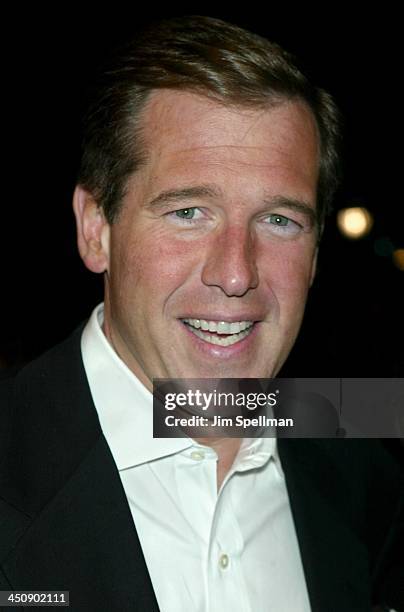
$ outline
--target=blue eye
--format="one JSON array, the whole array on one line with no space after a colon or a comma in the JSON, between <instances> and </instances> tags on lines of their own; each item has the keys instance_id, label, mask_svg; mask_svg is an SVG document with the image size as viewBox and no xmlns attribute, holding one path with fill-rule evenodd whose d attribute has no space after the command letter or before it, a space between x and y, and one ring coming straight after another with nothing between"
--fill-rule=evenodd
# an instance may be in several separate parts
<instances>
[{"instance_id":1,"label":"blue eye","mask_svg":"<svg viewBox=\"0 0 404 612\"><path fill-rule=\"evenodd\" d=\"M187 208L175 211L175 214L178 218L183 219L187 219L189 220L194 218L196 209L194 208Z\"/></svg>"},{"instance_id":2,"label":"blue eye","mask_svg":"<svg viewBox=\"0 0 404 612\"><path fill-rule=\"evenodd\" d=\"M270 215L270 223L271 223L277 226L281 226L283 227L288 225L291 221L291 220L284 216L275 214L271 214L273 215Z\"/></svg>"},{"instance_id":3,"label":"blue eye","mask_svg":"<svg viewBox=\"0 0 404 612\"><path fill-rule=\"evenodd\" d=\"M199 226L206 218L204 212L198 207L191 207L175 210L167 214L168 218L169 218L175 223L180 226L184 226L184 227L197 225Z\"/></svg>"},{"instance_id":4,"label":"blue eye","mask_svg":"<svg viewBox=\"0 0 404 612\"><path fill-rule=\"evenodd\" d=\"M296 236L303 230L303 226L299 223L283 215L274 213L269 215L265 218L265 222L270 230L272 234L282 237L292 237Z\"/></svg>"}]
</instances>

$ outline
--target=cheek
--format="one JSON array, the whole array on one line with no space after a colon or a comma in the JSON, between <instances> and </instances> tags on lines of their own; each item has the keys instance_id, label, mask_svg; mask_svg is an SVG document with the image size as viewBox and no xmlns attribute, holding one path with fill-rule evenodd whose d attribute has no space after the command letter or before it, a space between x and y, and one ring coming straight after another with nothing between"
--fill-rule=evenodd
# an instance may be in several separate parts
<instances>
[{"instance_id":1,"label":"cheek","mask_svg":"<svg viewBox=\"0 0 404 612\"><path fill-rule=\"evenodd\" d=\"M111 283L119 293L120 297L130 301L135 301L142 296L146 295L151 304L164 300L190 277L195 266L196 251L194 245L182 241L168 240L162 236L148 234L149 238L132 239L125 248L113 254L111 261Z\"/></svg>"},{"instance_id":2,"label":"cheek","mask_svg":"<svg viewBox=\"0 0 404 612\"><path fill-rule=\"evenodd\" d=\"M274 249L271 255L267 253L265 268L265 279L275 296L282 315L282 313L293 311L298 312L304 308L308 290L310 285L313 254L313 250L299 248L299 245L293 245L289 247Z\"/></svg>"}]
</instances>

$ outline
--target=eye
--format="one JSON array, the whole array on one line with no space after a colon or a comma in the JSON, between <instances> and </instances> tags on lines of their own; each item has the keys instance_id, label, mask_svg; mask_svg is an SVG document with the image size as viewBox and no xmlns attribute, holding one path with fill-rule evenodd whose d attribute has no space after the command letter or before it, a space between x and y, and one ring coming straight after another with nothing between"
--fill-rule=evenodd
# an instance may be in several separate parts
<instances>
[{"instance_id":1,"label":"eye","mask_svg":"<svg viewBox=\"0 0 404 612\"><path fill-rule=\"evenodd\" d=\"M287 226L290 220L288 218L281 215L271 215L270 218L270 223L273 223L274 225L281 226Z\"/></svg>"},{"instance_id":2,"label":"eye","mask_svg":"<svg viewBox=\"0 0 404 612\"><path fill-rule=\"evenodd\" d=\"M190 208L186 208L175 211L175 214L177 218L183 219L190 220L194 219L197 209L194 207Z\"/></svg>"},{"instance_id":3,"label":"eye","mask_svg":"<svg viewBox=\"0 0 404 612\"><path fill-rule=\"evenodd\" d=\"M270 230L272 233L283 236L293 236L297 234L304 229L300 224L283 215L277 214L271 214L263 221L271 226Z\"/></svg>"},{"instance_id":4,"label":"eye","mask_svg":"<svg viewBox=\"0 0 404 612\"><path fill-rule=\"evenodd\" d=\"M190 225L200 221L204 219L204 213L200 208L196 207L190 207L188 208L180 209L167 213L168 218L172 220L175 223L181 225Z\"/></svg>"}]
</instances>

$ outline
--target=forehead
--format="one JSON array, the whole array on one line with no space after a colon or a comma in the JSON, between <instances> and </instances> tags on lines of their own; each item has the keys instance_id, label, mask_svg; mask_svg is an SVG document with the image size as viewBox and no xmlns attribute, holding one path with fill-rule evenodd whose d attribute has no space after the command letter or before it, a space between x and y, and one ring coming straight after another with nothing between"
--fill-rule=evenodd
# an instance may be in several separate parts
<instances>
[{"instance_id":1,"label":"forehead","mask_svg":"<svg viewBox=\"0 0 404 612\"><path fill-rule=\"evenodd\" d=\"M200 156L207 160L218 157L246 163L265 163L266 159L273 160L276 155L281 163L297 156L312 169L313 161L318 162L319 143L317 127L312 113L304 103L299 101L285 101L277 105L266 108L255 109L226 106L208 98L190 92L171 90L157 90L151 96L147 104L144 115L143 130L149 158L156 164L163 157L174 157L180 155L187 157Z\"/></svg>"}]
</instances>

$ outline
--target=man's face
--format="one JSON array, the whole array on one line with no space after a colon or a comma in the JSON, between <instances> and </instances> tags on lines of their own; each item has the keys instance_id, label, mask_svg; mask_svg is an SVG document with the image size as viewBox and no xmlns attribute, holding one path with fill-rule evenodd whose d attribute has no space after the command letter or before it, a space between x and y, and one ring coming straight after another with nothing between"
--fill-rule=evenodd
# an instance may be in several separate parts
<instances>
[{"instance_id":1,"label":"man's face","mask_svg":"<svg viewBox=\"0 0 404 612\"><path fill-rule=\"evenodd\" d=\"M270 377L276 375L293 345L301 323L308 290L314 273L316 249L315 205L319 158L316 126L310 111L300 102L287 102L268 110L243 110L225 107L215 102L188 92L161 90L151 95L145 115L145 133L148 161L131 179L119 219L111 226L105 301L105 332L120 356L149 389L153 378Z\"/></svg>"}]
</instances>

